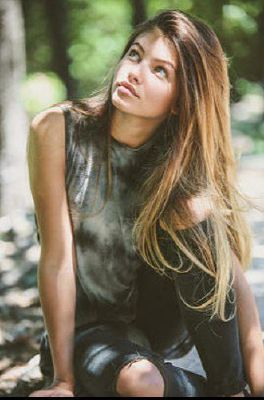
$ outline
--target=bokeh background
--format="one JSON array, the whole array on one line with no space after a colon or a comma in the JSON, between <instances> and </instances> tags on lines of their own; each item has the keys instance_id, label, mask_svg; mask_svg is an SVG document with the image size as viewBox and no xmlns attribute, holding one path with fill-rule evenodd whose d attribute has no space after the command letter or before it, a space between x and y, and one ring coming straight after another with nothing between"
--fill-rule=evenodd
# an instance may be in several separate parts
<instances>
[{"instance_id":1,"label":"bokeh background","mask_svg":"<svg viewBox=\"0 0 264 400\"><path fill-rule=\"evenodd\" d=\"M0 395L26 395L39 379L38 360L39 338L43 325L37 287L37 267L40 251L34 224L34 208L29 186L26 158L26 146L30 122L37 113L53 103L67 99L87 97L104 85L105 80L111 73L131 31L135 25L163 9L177 8L201 18L215 30L229 60L229 72L231 84L231 106L233 143L238 165L238 184L241 190L252 199L257 206L264 206L264 26L264 0L95 0L0 0L0 243ZM254 293L264 327L264 213L257 209L247 210L247 217L251 225L254 246L252 263L246 275Z\"/></svg>"}]
</instances>

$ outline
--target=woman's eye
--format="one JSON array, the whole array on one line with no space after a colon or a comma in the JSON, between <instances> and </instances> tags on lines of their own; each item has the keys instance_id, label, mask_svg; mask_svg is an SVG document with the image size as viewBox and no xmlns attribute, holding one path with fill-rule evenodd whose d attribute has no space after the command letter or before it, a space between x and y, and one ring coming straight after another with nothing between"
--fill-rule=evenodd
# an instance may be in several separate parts
<instances>
[{"instance_id":1,"label":"woman's eye","mask_svg":"<svg viewBox=\"0 0 264 400\"><path fill-rule=\"evenodd\" d=\"M159 67L162 71L163 69L164 75L162 76L167 77L168 77L168 75L167 71L164 67L160 66L159 66L154 69L159 69ZM129 51L128 56L132 56L133 57L132 53L135 53L138 57L139 55L138 51L134 50L136 49L133 49Z\"/></svg>"},{"instance_id":2,"label":"woman's eye","mask_svg":"<svg viewBox=\"0 0 264 400\"><path fill-rule=\"evenodd\" d=\"M133 54L133 52L138 55L140 54L135 50L133 49L131 50L130 51L128 54L130 57L131 55L132 52Z\"/></svg>"},{"instance_id":3,"label":"woman's eye","mask_svg":"<svg viewBox=\"0 0 264 400\"><path fill-rule=\"evenodd\" d=\"M167 77L168 75L166 69L160 66L159 66L154 69L159 69L160 67L161 71L162 69L165 75L163 76Z\"/></svg>"}]
</instances>

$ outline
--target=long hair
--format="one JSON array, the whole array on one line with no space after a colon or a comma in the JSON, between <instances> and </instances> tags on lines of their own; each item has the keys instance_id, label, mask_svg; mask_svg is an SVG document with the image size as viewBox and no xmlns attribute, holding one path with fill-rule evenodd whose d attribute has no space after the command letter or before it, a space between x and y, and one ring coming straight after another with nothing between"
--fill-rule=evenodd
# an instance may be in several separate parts
<instances>
[{"instance_id":1,"label":"long hair","mask_svg":"<svg viewBox=\"0 0 264 400\"><path fill-rule=\"evenodd\" d=\"M174 100L178 110L177 115L170 113L162 126L167 139L166 157L153 168L143 183L141 208L133 227L132 234L137 249L147 264L161 274L165 274L169 270L181 273L189 273L182 269L182 265L172 265L161 251L157 234L158 228L169 236L178 250L191 261L192 268L198 268L214 280L214 290L210 292L204 302L196 306L190 304L186 305L198 311L210 310L211 317L217 316L226 322L225 307L229 290L234 281L233 259L232 250L245 270L251 261L251 233L243 213L247 200L236 187L236 162L232 147L230 121L230 84L228 76L228 61L216 35L203 21L179 10L165 10L152 18L136 26L125 47L119 61L123 58L138 35L157 29L175 46L178 62L176 76L179 96ZM98 95L72 102L72 108L85 116L97 118L105 141L105 152L108 162L108 186L111 187L110 148L111 137L109 129L113 110L111 99L113 75L108 84ZM197 222L191 206L193 199L205 199L210 206L209 219L213 234L209 237ZM181 235L182 230L188 229L192 239L192 246ZM201 258L193 251L193 244L200 250Z\"/></svg>"}]
</instances>

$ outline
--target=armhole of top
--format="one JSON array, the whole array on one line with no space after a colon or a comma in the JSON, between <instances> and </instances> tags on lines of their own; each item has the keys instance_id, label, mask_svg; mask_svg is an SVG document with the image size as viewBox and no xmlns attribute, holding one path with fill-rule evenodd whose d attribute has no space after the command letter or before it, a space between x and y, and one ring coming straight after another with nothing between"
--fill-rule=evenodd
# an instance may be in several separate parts
<instances>
[{"instance_id":1,"label":"armhole of top","mask_svg":"<svg viewBox=\"0 0 264 400\"><path fill-rule=\"evenodd\" d=\"M74 154L75 152L76 142L74 139L74 134L76 127L76 120L75 120L71 110L71 105L67 104L63 104L58 106L62 109L64 117L65 127L65 132L64 130L65 138L65 182L66 192L70 181L73 169L73 165L75 157Z\"/></svg>"},{"instance_id":2,"label":"armhole of top","mask_svg":"<svg viewBox=\"0 0 264 400\"><path fill-rule=\"evenodd\" d=\"M64 104L58 106L63 112L65 125L65 129L64 133L65 137L65 168L67 168L67 165L70 159L70 158L73 142L70 131L72 127L72 120L71 116L70 105ZM67 170L65 170L65 176L67 176Z\"/></svg>"}]
</instances>

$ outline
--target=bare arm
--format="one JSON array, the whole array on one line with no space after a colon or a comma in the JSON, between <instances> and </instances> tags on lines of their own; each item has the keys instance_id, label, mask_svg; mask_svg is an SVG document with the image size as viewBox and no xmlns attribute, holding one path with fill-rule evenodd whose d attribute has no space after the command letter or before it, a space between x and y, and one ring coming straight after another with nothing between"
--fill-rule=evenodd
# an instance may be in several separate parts
<instances>
[{"instance_id":1,"label":"bare arm","mask_svg":"<svg viewBox=\"0 0 264 400\"><path fill-rule=\"evenodd\" d=\"M243 356L247 378L251 391L252 396L264 396L264 347L262 337L262 331L258 312L254 296L241 268L239 261L233 253L235 272L235 279L234 284L237 300L237 311L241 345L241 349Z\"/></svg>"},{"instance_id":2,"label":"bare arm","mask_svg":"<svg viewBox=\"0 0 264 400\"><path fill-rule=\"evenodd\" d=\"M73 366L73 350L75 303L76 288L75 283L75 269L76 265L72 230L69 216L65 186L65 126L63 112L60 108L53 108L39 114L33 119L28 140L28 161L30 185L35 207L40 234L41 254L38 269L38 284L41 304L46 328L48 332L54 369L54 385L59 383L61 387L72 390L74 385Z\"/></svg>"}]
</instances>

